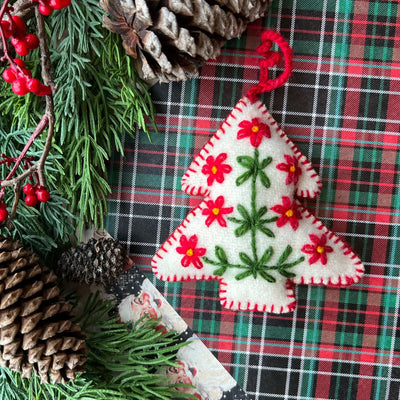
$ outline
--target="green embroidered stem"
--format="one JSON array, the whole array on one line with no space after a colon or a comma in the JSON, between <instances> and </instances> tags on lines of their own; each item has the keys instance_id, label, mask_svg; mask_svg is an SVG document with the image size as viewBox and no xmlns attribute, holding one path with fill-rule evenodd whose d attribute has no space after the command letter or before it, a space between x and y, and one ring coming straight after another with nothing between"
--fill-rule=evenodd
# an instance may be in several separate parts
<instances>
[{"instance_id":1,"label":"green embroidered stem","mask_svg":"<svg viewBox=\"0 0 400 400\"><path fill-rule=\"evenodd\" d=\"M253 174L252 178L251 187L251 217L252 221L251 228L251 246L252 250L253 258L258 263L258 259L256 243L256 235L257 229L255 223L254 223L256 219L256 182L257 174ZM258 163L258 151L259 150L255 149L255 158L257 161L257 165Z\"/></svg>"}]
</instances>

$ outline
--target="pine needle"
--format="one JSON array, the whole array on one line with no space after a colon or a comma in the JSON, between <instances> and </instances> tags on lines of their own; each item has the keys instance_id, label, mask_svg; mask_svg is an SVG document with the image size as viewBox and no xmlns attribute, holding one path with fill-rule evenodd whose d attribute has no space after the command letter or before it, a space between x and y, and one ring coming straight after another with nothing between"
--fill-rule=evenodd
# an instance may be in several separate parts
<instances>
[{"instance_id":1,"label":"pine needle","mask_svg":"<svg viewBox=\"0 0 400 400\"><path fill-rule=\"evenodd\" d=\"M54 100L55 105L56 123L54 135L54 146L62 150L62 159L55 170L47 174L57 190L70 204L70 211L78 216L79 229L83 230L85 223L99 227L104 227L104 217L107 212L107 197L111 192L107 174L107 165L113 151L123 152L121 137L124 133L134 134L138 128L149 133L148 122L155 127L154 110L149 92L138 76L130 58L123 49L120 36L110 32L102 26L103 11L98 4L98 0L73 0L71 5L46 18L47 28L50 39L51 58L57 91ZM8 83L0 80L0 126L6 134L12 130L25 130L36 125L44 109L44 100L32 95L20 97L13 94ZM39 74L39 57L36 51L30 54L26 61L35 76Z\"/></svg>"},{"instance_id":2,"label":"pine needle","mask_svg":"<svg viewBox=\"0 0 400 400\"><path fill-rule=\"evenodd\" d=\"M145 400L196 399L192 395L176 391L189 385L168 383L166 376L158 372L167 366L177 366L175 352L186 343L178 343L176 332L162 333L154 328L159 324L159 320L149 319L141 320L130 326L119 323L116 316L109 316L114 306L109 302L99 299L98 295L89 297L81 313L77 318L88 335L87 342L89 350L85 373L79 375L74 381L67 384L40 384L40 378L34 377L27 379L22 379L20 374L0 367L0 399L5 400L107 400Z\"/></svg>"}]
</instances>

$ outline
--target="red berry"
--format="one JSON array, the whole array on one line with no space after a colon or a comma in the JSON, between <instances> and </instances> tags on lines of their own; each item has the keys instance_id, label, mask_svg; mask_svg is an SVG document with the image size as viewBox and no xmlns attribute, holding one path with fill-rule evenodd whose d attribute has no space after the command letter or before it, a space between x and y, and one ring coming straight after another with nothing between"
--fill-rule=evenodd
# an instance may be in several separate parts
<instances>
[{"instance_id":1,"label":"red berry","mask_svg":"<svg viewBox=\"0 0 400 400\"><path fill-rule=\"evenodd\" d=\"M21 39L13 36L12 38L11 36L11 40L10 40L13 45L14 46L21 42Z\"/></svg>"},{"instance_id":2,"label":"red berry","mask_svg":"<svg viewBox=\"0 0 400 400\"><path fill-rule=\"evenodd\" d=\"M3 202L4 206L4 209L2 206L0 209L0 222L3 222L7 220L8 216L8 212L6 208L5 209L5 204Z\"/></svg>"},{"instance_id":3,"label":"red berry","mask_svg":"<svg viewBox=\"0 0 400 400\"><path fill-rule=\"evenodd\" d=\"M24 39L25 42L29 47L32 50L36 49L39 45L39 41L37 36L36 35L31 33L32 34L27 34Z\"/></svg>"},{"instance_id":4,"label":"red berry","mask_svg":"<svg viewBox=\"0 0 400 400\"><path fill-rule=\"evenodd\" d=\"M38 79L33 78L27 80L27 87L29 91L35 93L39 91L42 85Z\"/></svg>"},{"instance_id":5,"label":"red berry","mask_svg":"<svg viewBox=\"0 0 400 400\"><path fill-rule=\"evenodd\" d=\"M13 81L12 86L12 91L16 94L21 96L26 95L29 91L26 84L26 80L22 79L17 79Z\"/></svg>"},{"instance_id":6,"label":"red berry","mask_svg":"<svg viewBox=\"0 0 400 400\"><path fill-rule=\"evenodd\" d=\"M39 3L39 7L38 8L39 12L43 15L48 16L52 13L53 9L52 7L51 7L47 4L43 3Z\"/></svg>"},{"instance_id":7,"label":"red berry","mask_svg":"<svg viewBox=\"0 0 400 400\"><path fill-rule=\"evenodd\" d=\"M29 53L30 49L29 45L21 40L17 39L16 40L16 44L14 44L15 52L21 56L27 56Z\"/></svg>"},{"instance_id":8,"label":"red berry","mask_svg":"<svg viewBox=\"0 0 400 400\"><path fill-rule=\"evenodd\" d=\"M16 58L12 60L14 61L14 63L18 65L18 66L22 68L26 68L26 64L25 63L22 59Z\"/></svg>"},{"instance_id":9,"label":"red berry","mask_svg":"<svg viewBox=\"0 0 400 400\"><path fill-rule=\"evenodd\" d=\"M38 200L41 202L46 202L50 199L50 195L48 191L44 188L38 188L36 191L36 195Z\"/></svg>"},{"instance_id":10,"label":"red berry","mask_svg":"<svg viewBox=\"0 0 400 400\"><path fill-rule=\"evenodd\" d=\"M41 85L40 89L36 92L35 93L36 95L41 96L46 96L52 94L51 88L49 86Z\"/></svg>"},{"instance_id":11,"label":"red berry","mask_svg":"<svg viewBox=\"0 0 400 400\"><path fill-rule=\"evenodd\" d=\"M12 69L11 68L7 68L9 69L4 70L2 75L4 80L9 83L11 83L16 79L16 75Z\"/></svg>"},{"instance_id":12,"label":"red berry","mask_svg":"<svg viewBox=\"0 0 400 400\"><path fill-rule=\"evenodd\" d=\"M26 32L26 26L24 20L20 17L16 15L13 15L12 18L13 22L14 22L12 30L12 36L25 36Z\"/></svg>"},{"instance_id":13,"label":"red berry","mask_svg":"<svg viewBox=\"0 0 400 400\"><path fill-rule=\"evenodd\" d=\"M0 204L0 209L6 209L6 204L2 201Z\"/></svg>"},{"instance_id":14,"label":"red berry","mask_svg":"<svg viewBox=\"0 0 400 400\"><path fill-rule=\"evenodd\" d=\"M56 10L59 10L66 7L70 5L71 1L69 0L49 0L49 6Z\"/></svg>"},{"instance_id":15,"label":"red berry","mask_svg":"<svg viewBox=\"0 0 400 400\"><path fill-rule=\"evenodd\" d=\"M25 75L24 78L27 79L32 77L32 75L31 71L25 68L21 68L24 75Z\"/></svg>"},{"instance_id":16,"label":"red berry","mask_svg":"<svg viewBox=\"0 0 400 400\"><path fill-rule=\"evenodd\" d=\"M10 21L6 20L2 20L1 23L1 27L3 31L6 38L8 38L12 36L12 27Z\"/></svg>"},{"instance_id":17,"label":"red berry","mask_svg":"<svg viewBox=\"0 0 400 400\"><path fill-rule=\"evenodd\" d=\"M30 207L34 207L38 202L38 199L35 194L30 194L26 196L24 202L25 200L26 205Z\"/></svg>"},{"instance_id":18,"label":"red berry","mask_svg":"<svg viewBox=\"0 0 400 400\"><path fill-rule=\"evenodd\" d=\"M28 183L23 186L23 192L27 195L34 195L35 193L35 187L31 184Z\"/></svg>"}]
</instances>

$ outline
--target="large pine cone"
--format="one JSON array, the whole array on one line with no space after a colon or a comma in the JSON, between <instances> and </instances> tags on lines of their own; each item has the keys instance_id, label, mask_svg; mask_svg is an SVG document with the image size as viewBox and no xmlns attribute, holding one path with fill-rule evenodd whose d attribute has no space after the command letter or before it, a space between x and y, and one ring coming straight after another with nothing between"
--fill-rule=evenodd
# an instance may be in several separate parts
<instances>
[{"instance_id":1,"label":"large pine cone","mask_svg":"<svg viewBox=\"0 0 400 400\"><path fill-rule=\"evenodd\" d=\"M24 378L30 377L33 373L41 377L43 382L66 382L75 378L75 373L83 371L83 365L86 360L85 336L81 331L79 324L72 323L71 306L60 295L60 291L56 284L57 278L55 274L38 264L38 257L30 251L23 248L22 244L11 239L0 238L0 365L21 373Z\"/></svg>"},{"instance_id":2,"label":"large pine cone","mask_svg":"<svg viewBox=\"0 0 400 400\"><path fill-rule=\"evenodd\" d=\"M108 284L125 271L127 250L117 241L111 238L104 238L96 239L92 238L87 242L75 248L70 249L62 254L57 264L56 273L62 277L68 280L89 284L93 283L104 284Z\"/></svg>"},{"instance_id":3,"label":"large pine cone","mask_svg":"<svg viewBox=\"0 0 400 400\"><path fill-rule=\"evenodd\" d=\"M104 24L106 28L122 36L124 48L132 56L136 59L137 68L143 79L149 81L157 80L161 82L180 81L197 75L199 67L209 59L215 59L220 53L220 49L227 40L241 36L248 23L264 16L272 0L140 0L100 0L101 5L109 15L104 17Z\"/></svg>"}]
</instances>

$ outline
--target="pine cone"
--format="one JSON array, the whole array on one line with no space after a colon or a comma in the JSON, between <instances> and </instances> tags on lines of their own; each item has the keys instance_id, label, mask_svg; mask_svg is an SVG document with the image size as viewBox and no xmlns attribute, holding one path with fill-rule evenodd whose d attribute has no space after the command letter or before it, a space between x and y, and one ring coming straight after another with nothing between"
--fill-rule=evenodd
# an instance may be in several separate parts
<instances>
[{"instance_id":1,"label":"pine cone","mask_svg":"<svg viewBox=\"0 0 400 400\"><path fill-rule=\"evenodd\" d=\"M86 243L67 251L62 254L57 264L57 274L66 279L88 284L93 283L108 284L125 271L126 261L126 249L117 241L111 238L104 238L96 239L92 238Z\"/></svg>"},{"instance_id":2,"label":"pine cone","mask_svg":"<svg viewBox=\"0 0 400 400\"><path fill-rule=\"evenodd\" d=\"M100 0L100 4L108 14L104 19L104 24L107 29L122 36L124 48L128 54L135 58L137 69L144 80L150 81L157 80L161 82L180 81L197 75L199 67L209 59L215 59L220 53L220 49L227 40L241 36L248 23L262 17L266 12L272 0L143 0Z\"/></svg>"},{"instance_id":3,"label":"pine cone","mask_svg":"<svg viewBox=\"0 0 400 400\"><path fill-rule=\"evenodd\" d=\"M28 378L33 374L41 377L43 382L53 381L53 383L64 382L74 379L75 373L83 371L83 365L86 359L85 335L81 332L80 325L72 323L71 306L60 295L60 291L56 284L57 278L55 274L38 264L38 257L30 251L23 248L22 244L13 240L0 237L0 365L22 373L22 377Z\"/></svg>"}]
</instances>

